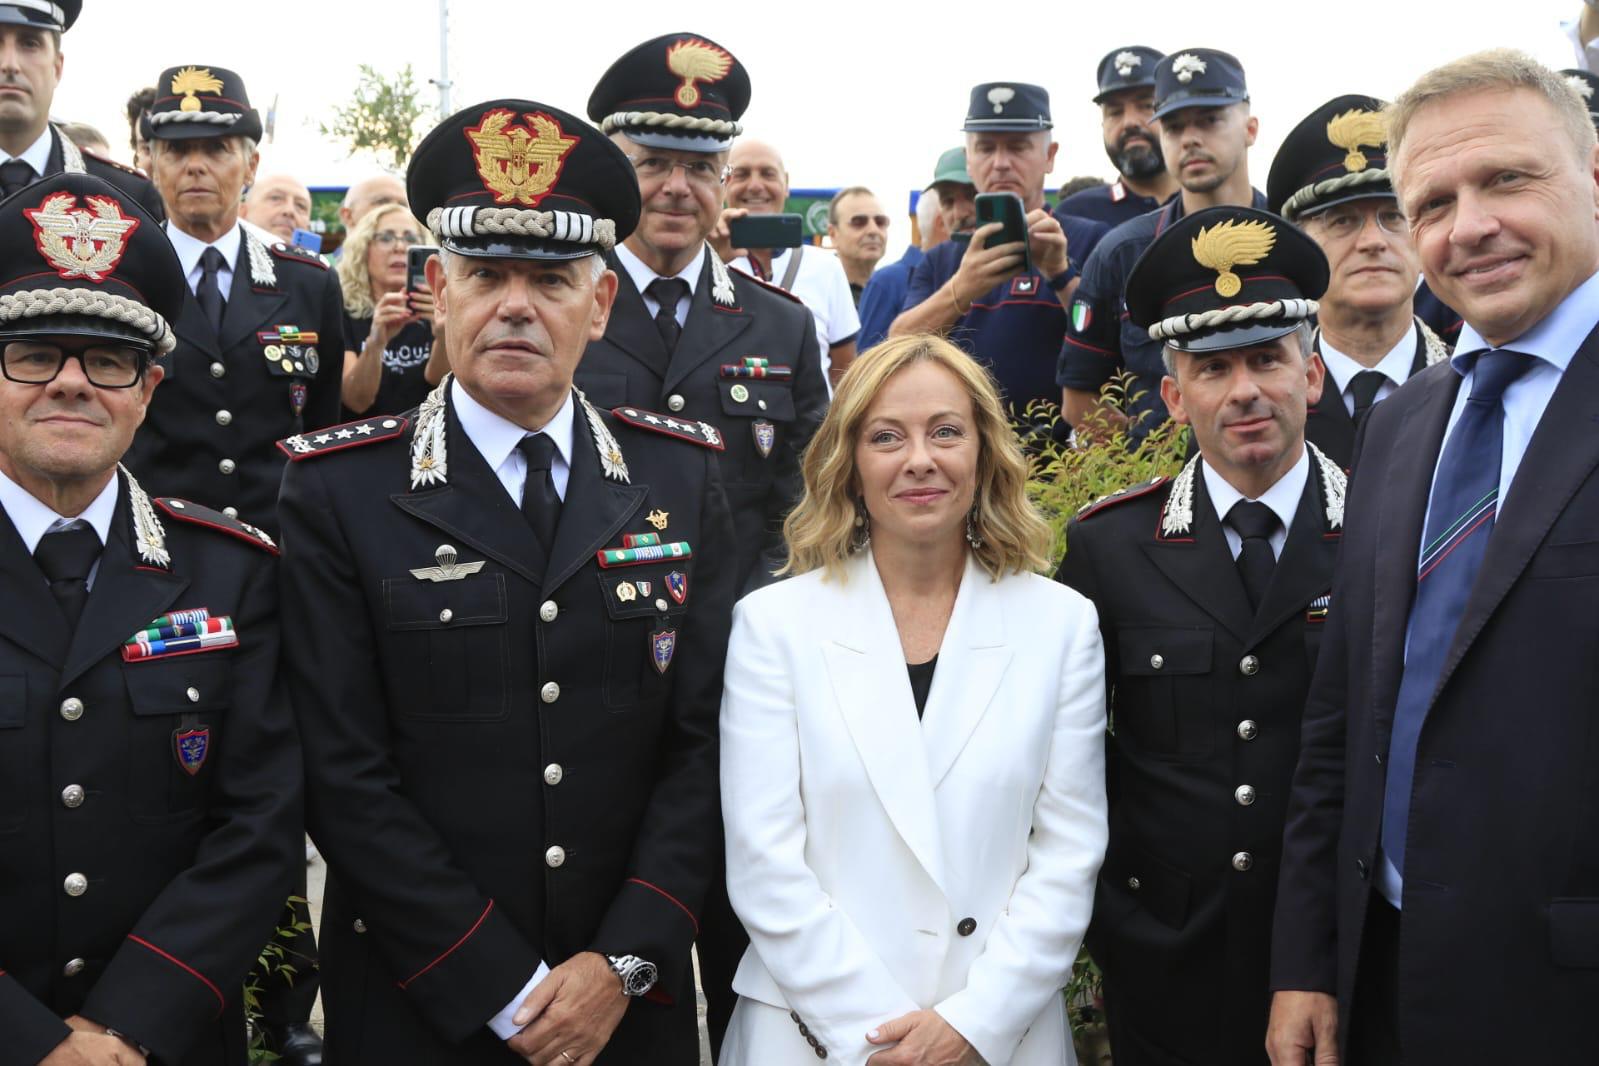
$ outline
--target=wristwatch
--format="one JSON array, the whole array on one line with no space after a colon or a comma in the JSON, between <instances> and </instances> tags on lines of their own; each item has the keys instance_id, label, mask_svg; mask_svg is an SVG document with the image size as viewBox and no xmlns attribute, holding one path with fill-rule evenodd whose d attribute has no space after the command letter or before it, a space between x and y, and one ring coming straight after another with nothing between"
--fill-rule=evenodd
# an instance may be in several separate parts
<instances>
[{"instance_id":1,"label":"wristwatch","mask_svg":"<svg viewBox=\"0 0 1599 1066\"><path fill-rule=\"evenodd\" d=\"M1074 263L1068 258L1068 267L1059 274L1047 280L1047 284L1050 289L1057 292L1063 289L1074 279L1079 276L1079 272Z\"/></svg>"},{"instance_id":2,"label":"wristwatch","mask_svg":"<svg viewBox=\"0 0 1599 1066\"><path fill-rule=\"evenodd\" d=\"M621 980L623 985L623 995L630 997L643 996L652 989L658 978L658 968L652 963L631 955L606 956L611 967Z\"/></svg>"}]
</instances>

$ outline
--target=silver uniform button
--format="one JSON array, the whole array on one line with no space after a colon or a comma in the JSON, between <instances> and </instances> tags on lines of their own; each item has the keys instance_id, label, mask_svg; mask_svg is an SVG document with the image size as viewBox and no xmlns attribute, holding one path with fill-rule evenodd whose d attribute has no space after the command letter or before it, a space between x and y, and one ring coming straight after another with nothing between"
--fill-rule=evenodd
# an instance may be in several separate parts
<instances>
[{"instance_id":1,"label":"silver uniform button","mask_svg":"<svg viewBox=\"0 0 1599 1066\"><path fill-rule=\"evenodd\" d=\"M197 688L191 686L187 688L186 695L189 701L195 703L199 702L201 694Z\"/></svg>"},{"instance_id":2,"label":"silver uniform button","mask_svg":"<svg viewBox=\"0 0 1599 1066\"><path fill-rule=\"evenodd\" d=\"M219 462L218 467L219 471L225 475L233 473L236 469L236 465L235 461L229 458L224 458Z\"/></svg>"},{"instance_id":3,"label":"silver uniform button","mask_svg":"<svg viewBox=\"0 0 1599 1066\"><path fill-rule=\"evenodd\" d=\"M233 417L230 411L226 410L220 410L216 412L215 417L217 424L224 426L230 425Z\"/></svg>"},{"instance_id":4,"label":"silver uniform button","mask_svg":"<svg viewBox=\"0 0 1599 1066\"><path fill-rule=\"evenodd\" d=\"M560 695L560 686L556 683L551 681L542 686L540 693L541 700L545 703L552 704L557 701Z\"/></svg>"},{"instance_id":5,"label":"silver uniform button","mask_svg":"<svg viewBox=\"0 0 1599 1066\"><path fill-rule=\"evenodd\" d=\"M1260 661L1257 656L1251 654L1244 657L1239 664L1239 670L1245 676L1253 676L1258 673L1260 666Z\"/></svg>"},{"instance_id":6,"label":"silver uniform button","mask_svg":"<svg viewBox=\"0 0 1599 1066\"><path fill-rule=\"evenodd\" d=\"M82 716L84 711L84 705L82 701L74 696L63 701L60 705L59 712L62 718L70 722L79 720Z\"/></svg>"},{"instance_id":7,"label":"silver uniform button","mask_svg":"<svg viewBox=\"0 0 1599 1066\"><path fill-rule=\"evenodd\" d=\"M1254 860L1252 854L1248 852L1238 852L1233 855L1231 862L1234 869L1240 872L1246 872L1252 868Z\"/></svg>"},{"instance_id":8,"label":"silver uniform button","mask_svg":"<svg viewBox=\"0 0 1599 1066\"><path fill-rule=\"evenodd\" d=\"M453 611L448 608L444 608L439 613L438 618L441 623L446 624L450 623L453 618Z\"/></svg>"},{"instance_id":9,"label":"silver uniform button","mask_svg":"<svg viewBox=\"0 0 1599 1066\"><path fill-rule=\"evenodd\" d=\"M1252 786L1246 785L1241 785L1236 789L1234 794L1236 802L1242 806L1248 806L1254 804L1256 797L1256 791Z\"/></svg>"},{"instance_id":10,"label":"silver uniform button","mask_svg":"<svg viewBox=\"0 0 1599 1066\"><path fill-rule=\"evenodd\" d=\"M655 606L658 611L664 613L668 611L669 607L667 601L663 598L657 598L655 601Z\"/></svg>"},{"instance_id":11,"label":"silver uniform button","mask_svg":"<svg viewBox=\"0 0 1599 1066\"><path fill-rule=\"evenodd\" d=\"M1140 880L1135 876L1128 878L1126 883L1128 888L1133 891L1138 891L1141 886Z\"/></svg>"},{"instance_id":12,"label":"silver uniform button","mask_svg":"<svg viewBox=\"0 0 1599 1066\"><path fill-rule=\"evenodd\" d=\"M545 861L548 867L553 868L558 868L562 866L566 860L566 854L563 848L559 846L552 846L545 852Z\"/></svg>"},{"instance_id":13,"label":"silver uniform button","mask_svg":"<svg viewBox=\"0 0 1599 1066\"><path fill-rule=\"evenodd\" d=\"M220 378L224 376L226 372L226 368L224 364L220 362L212 362L209 369L211 376L215 378Z\"/></svg>"},{"instance_id":14,"label":"silver uniform button","mask_svg":"<svg viewBox=\"0 0 1599 1066\"><path fill-rule=\"evenodd\" d=\"M540 618L546 623L555 621L559 613L558 605L552 600L547 600L541 606L539 612Z\"/></svg>"},{"instance_id":15,"label":"silver uniform button","mask_svg":"<svg viewBox=\"0 0 1599 1066\"><path fill-rule=\"evenodd\" d=\"M367 927L362 919L356 918L353 922L353 930L358 934L363 934L367 931Z\"/></svg>"},{"instance_id":16,"label":"silver uniform button","mask_svg":"<svg viewBox=\"0 0 1599 1066\"><path fill-rule=\"evenodd\" d=\"M74 977L81 973L85 968L86 964L82 958L75 958L70 960L63 966L62 975L68 978Z\"/></svg>"},{"instance_id":17,"label":"silver uniform button","mask_svg":"<svg viewBox=\"0 0 1599 1066\"><path fill-rule=\"evenodd\" d=\"M1152 669L1159 670L1163 668L1164 662L1163 656L1158 653L1150 655L1150 665Z\"/></svg>"},{"instance_id":18,"label":"silver uniform button","mask_svg":"<svg viewBox=\"0 0 1599 1066\"><path fill-rule=\"evenodd\" d=\"M80 897L86 893L88 886L88 879L82 873L71 873L64 879L63 887L66 894L72 897Z\"/></svg>"},{"instance_id":19,"label":"silver uniform button","mask_svg":"<svg viewBox=\"0 0 1599 1066\"><path fill-rule=\"evenodd\" d=\"M84 803L86 797L86 793L83 787L77 784L71 784L62 790L60 797L63 806L70 809L76 809Z\"/></svg>"},{"instance_id":20,"label":"silver uniform button","mask_svg":"<svg viewBox=\"0 0 1599 1066\"><path fill-rule=\"evenodd\" d=\"M1237 727L1237 735L1242 739L1246 741L1253 740L1258 734L1259 730L1256 722L1252 720L1242 720Z\"/></svg>"},{"instance_id":21,"label":"silver uniform button","mask_svg":"<svg viewBox=\"0 0 1599 1066\"><path fill-rule=\"evenodd\" d=\"M766 410L768 406L766 401L763 399L757 401L758 408L762 410Z\"/></svg>"},{"instance_id":22,"label":"silver uniform button","mask_svg":"<svg viewBox=\"0 0 1599 1066\"><path fill-rule=\"evenodd\" d=\"M681 412L685 406L685 401L683 396L679 394L671 394L667 400L667 407L673 412Z\"/></svg>"},{"instance_id":23,"label":"silver uniform button","mask_svg":"<svg viewBox=\"0 0 1599 1066\"><path fill-rule=\"evenodd\" d=\"M231 506L223 507L223 513L228 517L234 519L238 519L238 512L236 508Z\"/></svg>"},{"instance_id":24,"label":"silver uniform button","mask_svg":"<svg viewBox=\"0 0 1599 1066\"><path fill-rule=\"evenodd\" d=\"M564 769L560 764L552 763L547 766L543 772L543 779L547 785L554 786L559 785L563 779L564 775Z\"/></svg>"}]
</instances>

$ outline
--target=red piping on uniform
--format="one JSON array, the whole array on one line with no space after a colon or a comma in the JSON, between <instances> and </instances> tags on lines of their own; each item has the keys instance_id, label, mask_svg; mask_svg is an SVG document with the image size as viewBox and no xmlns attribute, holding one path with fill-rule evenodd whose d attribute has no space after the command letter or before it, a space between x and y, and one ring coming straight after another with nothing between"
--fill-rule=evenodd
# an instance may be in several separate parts
<instances>
[{"instance_id":1,"label":"red piping on uniform","mask_svg":"<svg viewBox=\"0 0 1599 1066\"><path fill-rule=\"evenodd\" d=\"M1090 345L1076 339L1070 336L1064 338L1065 343L1099 354L1107 356L1113 356L1116 354L1109 350Z\"/></svg>"},{"instance_id":2,"label":"red piping on uniform","mask_svg":"<svg viewBox=\"0 0 1599 1066\"><path fill-rule=\"evenodd\" d=\"M215 984L198 971L174 956L134 934L129 934L128 940L149 950L185 971L200 981L215 995L219 1002L218 1016L226 1006L226 1000Z\"/></svg>"},{"instance_id":3,"label":"red piping on uniform","mask_svg":"<svg viewBox=\"0 0 1599 1066\"><path fill-rule=\"evenodd\" d=\"M492 910L495 902L491 899L478 919L466 933L451 947L415 974L398 984L399 989L404 990L413 982L431 970L451 954L461 947L465 942L473 936Z\"/></svg>"},{"instance_id":4,"label":"red piping on uniform","mask_svg":"<svg viewBox=\"0 0 1599 1066\"><path fill-rule=\"evenodd\" d=\"M680 909L690 920L694 927L696 936L699 932L699 924L691 910L669 893L652 883L636 878L630 878L627 882L639 885L658 893Z\"/></svg>"}]
</instances>

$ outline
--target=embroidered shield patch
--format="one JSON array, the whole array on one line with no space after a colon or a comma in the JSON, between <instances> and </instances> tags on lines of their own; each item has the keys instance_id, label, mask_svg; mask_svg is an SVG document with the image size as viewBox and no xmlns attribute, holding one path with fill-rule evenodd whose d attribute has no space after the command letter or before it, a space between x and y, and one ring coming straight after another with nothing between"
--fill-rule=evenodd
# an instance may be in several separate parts
<instances>
[{"instance_id":1,"label":"embroidered shield patch","mask_svg":"<svg viewBox=\"0 0 1599 1066\"><path fill-rule=\"evenodd\" d=\"M755 444L758 450L764 458L769 456L775 443L775 427L772 422L765 420L755 420L752 425L752 431Z\"/></svg>"},{"instance_id":2,"label":"embroidered shield patch","mask_svg":"<svg viewBox=\"0 0 1599 1066\"><path fill-rule=\"evenodd\" d=\"M654 631L650 637L650 645L652 661L658 672L664 675L668 668L675 652L676 635L675 630L669 630Z\"/></svg>"},{"instance_id":3,"label":"embroidered shield patch","mask_svg":"<svg viewBox=\"0 0 1599 1066\"><path fill-rule=\"evenodd\" d=\"M173 739L175 755L180 766L191 776L197 775L203 766L209 753L210 728L200 728L198 729L180 729L174 732Z\"/></svg>"},{"instance_id":4,"label":"embroidered shield patch","mask_svg":"<svg viewBox=\"0 0 1599 1066\"><path fill-rule=\"evenodd\" d=\"M665 582L669 594L676 603L680 605L685 603L688 592L688 580L684 573L677 571L672 571L666 575Z\"/></svg>"}]
</instances>

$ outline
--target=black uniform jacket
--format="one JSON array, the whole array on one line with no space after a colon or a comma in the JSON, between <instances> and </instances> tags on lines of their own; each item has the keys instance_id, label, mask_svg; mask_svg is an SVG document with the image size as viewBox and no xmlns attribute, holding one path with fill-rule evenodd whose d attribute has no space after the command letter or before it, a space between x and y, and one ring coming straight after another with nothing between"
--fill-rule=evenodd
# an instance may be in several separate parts
<instances>
[{"instance_id":1,"label":"black uniform jacket","mask_svg":"<svg viewBox=\"0 0 1599 1066\"><path fill-rule=\"evenodd\" d=\"M316 257L260 236L261 231L244 224L219 339L211 328L192 292L186 293L182 313L173 325L178 347L162 360L166 373L125 461L153 492L203 500L276 533L276 503L285 460L275 442L292 434L331 425L339 420L343 348L342 295L337 277ZM317 337L288 340L281 335L285 325Z\"/></svg>"},{"instance_id":2,"label":"black uniform jacket","mask_svg":"<svg viewBox=\"0 0 1599 1066\"><path fill-rule=\"evenodd\" d=\"M738 591L766 584L788 556L781 535L782 521L803 492L800 456L825 414L828 401L811 314L794 296L726 267L709 248L681 336L670 357L638 290L614 254L607 258L620 283L605 336L589 345L576 374L577 384L600 409L629 405L709 422L726 439L720 469L736 530L734 562ZM724 377L722 367L739 366L748 357L768 358L772 366L790 368L788 379Z\"/></svg>"},{"instance_id":3,"label":"black uniform jacket","mask_svg":"<svg viewBox=\"0 0 1599 1066\"><path fill-rule=\"evenodd\" d=\"M1308 439L1346 471L1351 467L1355 450L1356 426L1342 395L1329 376L1317 402L1309 406L1305 432ZM1428 366L1447 360L1451 349L1418 317L1416 350L1408 372L1412 377ZM1319 354L1322 336L1318 330L1315 339L1314 348Z\"/></svg>"},{"instance_id":4,"label":"black uniform jacket","mask_svg":"<svg viewBox=\"0 0 1599 1066\"><path fill-rule=\"evenodd\" d=\"M1599 691L1599 533L1599 336L1586 338L1549 401L1497 516L1478 575L1420 735L1411 800L1399 949L1399 1024L1408 1063L1589 1063L1595 1057L1592 1006L1599 997L1599 733L1595 726L1595 693ZM1377 859L1388 750L1426 508L1443 432L1461 380L1451 367L1427 369L1373 411L1367 420L1349 502L1350 518L1325 646L1305 714L1302 749L1290 804L1273 949L1272 987L1337 992L1346 1036L1358 952Z\"/></svg>"},{"instance_id":5,"label":"black uniform jacket","mask_svg":"<svg viewBox=\"0 0 1599 1066\"><path fill-rule=\"evenodd\" d=\"M1110 838L1086 943L1105 975L1107 1009L1117 1066L1265 1063L1269 942L1283 818L1299 741L1300 715L1319 647L1341 528L1344 475L1335 464L1311 451L1309 478L1260 610L1253 613L1196 459L1176 478L1132 489L1086 510L1068 526L1068 548L1058 577L1095 601L1105 642L1112 728L1106 745Z\"/></svg>"},{"instance_id":6,"label":"black uniform jacket","mask_svg":"<svg viewBox=\"0 0 1599 1066\"><path fill-rule=\"evenodd\" d=\"M155 1063L206 1066L245 1063L241 982L271 934L301 859L301 771L292 718L278 677L279 629L274 553L246 527L184 501L152 501L124 474L113 525L81 621L72 635L43 577L8 518L0 523L0 815L0 1065L33 1066L69 1034L61 1019L76 1013L124 1033L151 1050ZM238 646L132 661L121 655L123 644L160 615L200 608L231 619Z\"/></svg>"},{"instance_id":7,"label":"black uniform jacket","mask_svg":"<svg viewBox=\"0 0 1599 1066\"><path fill-rule=\"evenodd\" d=\"M115 161L97 152L80 148L55 125L50 125L53 141L43 178L65 172L87 173L106 181L135 200L156 219L165 219L163 203L153 184L143 172Z\"/></svg>"},{"instance_id":8,"label":"black uniform jacket","mask_svg":"<svg viewBox=\"0 0 1599 1066\"><path fill-rule=\"evenodd\" d=\"M361 422L341 443L375 442L291 465L283 489L285 612L300 621L286 635L291 688L304 727L310 830L331 868L321 935L329 1060L345 1064L509 1064L519 1061L486 1026L545 961L552 967L581 951L637 956L657 964L661 977L650 997L633 1002L599 1063L697 1064L697 1033L690 951L719 840L716 727L733 589L731 525L711 450L628 426L579 404L571 469L551 559L545 560L531 527L443 401L454 380L448 376L409 426L393 415ZM602 568L595 554L644 533L689 546L693 557ZM427 581L412 571L441 565L452 551L461 570ZM441 431L446 450L412 454ZM626 471L602 469L611 452Z\"/></svg>"}]
</instances>

